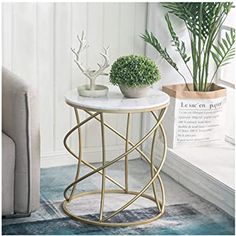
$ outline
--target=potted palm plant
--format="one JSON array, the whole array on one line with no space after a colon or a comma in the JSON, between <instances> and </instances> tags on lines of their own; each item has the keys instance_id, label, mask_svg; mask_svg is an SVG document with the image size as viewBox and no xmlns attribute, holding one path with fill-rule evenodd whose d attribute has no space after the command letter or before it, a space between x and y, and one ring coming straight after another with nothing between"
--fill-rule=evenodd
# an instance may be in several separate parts
<instances>
[{"instance_id":1,"label":"potted palm plant","mask_svg":"<svg viewBox=\"0 0 236 236\"><path fill-rule=\"evenodd\" d=\"M169 146L174 147L180 144L191 143L196 143L200 144L212 141L222 140L223 136L222 134L224 115L224 106L226 95L226 89L215 84L214 81L219 68L228 64L233 57L235 52L235 29L232 29L219 39L219 33L222 25L233 6L231 2L177 2L173 3L162 3L168 12L165 17L165 19L172 41L172 45L180 55L184 64L188 68L189 75L182 74L178 67L177 63L171 58L166 48L163 48L157 37L150 32L146 31L141 37L157 51L167 62L184 79L184 84L163 86L163 91L167 92L171 97L171 103L165 119L167 134L169 138ZM188 32L190 43L190 55L188 55L185 42L179 38L174 29L170 15L177 17L183 21ZM214 64L213 73L209 73L212 66L211 60ZM192 78L192 83L187 83L187 77Z\"/></svg>"}]
</instances>

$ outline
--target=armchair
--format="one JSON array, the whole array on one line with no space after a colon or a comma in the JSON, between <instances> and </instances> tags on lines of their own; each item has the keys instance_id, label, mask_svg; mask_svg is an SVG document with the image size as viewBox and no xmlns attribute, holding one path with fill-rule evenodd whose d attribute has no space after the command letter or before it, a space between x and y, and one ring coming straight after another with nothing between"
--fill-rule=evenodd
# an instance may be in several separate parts
<instances>
[{"instance_id":1,"label":"armchair","mask_svg":"<svg viewBox=\"0 0 236 236\"><path fill-rule=\"evenodd\" d=\"M37 96L34 90L33 91L27 83L3 67L2 72L2 215L7 216L11 215L18 216L24 216L28 215L39 207L40 189L40 142L38 106Z\"/></svg>"}]
</instances>

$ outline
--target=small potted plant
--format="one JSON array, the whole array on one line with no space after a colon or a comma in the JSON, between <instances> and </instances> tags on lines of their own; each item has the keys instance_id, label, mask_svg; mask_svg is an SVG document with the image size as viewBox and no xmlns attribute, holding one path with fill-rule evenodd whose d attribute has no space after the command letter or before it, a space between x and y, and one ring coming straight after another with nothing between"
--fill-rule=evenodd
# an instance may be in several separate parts
<instances>
[{"instance_id":1,"label":"small potted plant","mask_svg":"<svg viewBox=\"0 0 236 236\"><path fill-rule=\"evenodd\" d=\"M155 62L148 58L144 56L138 55L127 55L129 56L124 56L117 59L113 64L111 68L110 75L110 82L114 85L118 85L121 91L125 97L130 98L139 98L147 96L150 86L156 82L160 79L160 74Z\"/></svg>"}]
</instances>

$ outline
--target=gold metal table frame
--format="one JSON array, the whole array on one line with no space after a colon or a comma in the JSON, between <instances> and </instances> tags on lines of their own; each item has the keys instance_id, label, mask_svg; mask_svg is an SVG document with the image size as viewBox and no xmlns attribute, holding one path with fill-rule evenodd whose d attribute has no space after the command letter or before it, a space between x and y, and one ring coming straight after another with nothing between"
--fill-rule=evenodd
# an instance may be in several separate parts
<instances>
[{"instance_id":1,"label":"gold metal table frame","mask_svg":"<svg viewBox=\"0 0 236 236\"><path fill-rule=\"evenodd\" d=\"M84 223L103 226L110 226L114 227L131 226L148 223L157 219L164 213L165 205L165 195L164 188L160 173L166 157L167 145L166 137L164 129L161 123L166 112L168 104L148 110L138 111L141 112L150 112L155 122L154 126L136 143L130 142L130 126L131 116L133 111L127 112L126 134L124 136L104 121L104 112L116 113L113 111L89 110L69 104L71 106L73 106L76 117L77 125L70 130L66 135L64 139L64 146L70 154L78 160L77 169L74 181L65 188L64 193L64 197L65 199L62 204L62 207L65 213L73 219L78 220ZM95 119L100 123L102 143L102 167L97 168L82 158L81 127L90 121ZM150 181L138 192L132 191L129 190L128 181L128 156L132 151L137 151L146 161L150 165L151 177ZM109 222L112 218L123 211L141 197L148 199L155 202L157 213L154 217L140 221L124 222ZM99 220L93 220L73 214L68 208L68 206L73 200L93 194L100 194L100 203ZM125 152L112 160L113 161L106 161L105 138L104 131L107 128L112 131L118 136L125 141ZM104 218L104 197L106 193L127 194L135 195L127 203ZM75 194L76 185L87 178L88 178L96 173L102 174L102 182L101 191L85 192L79 194ZM123 159L125 160L125 168L124 172L125 176L125 182L124 186L110 176L106 174L106 168ZM158 167L154 165L154 148L156 143L158 127L162 136L164 146L161 161ZM74 131L78 131L79 154L77 155L71 150L67 143L68 138ZM140 147L143 142L148 139L153 134L150 156L143 152ZM92 171L80 177L80 169L82 163L93 170ZM119 189L105 189L105 182L107 179L116 185ZM84 111L90 116L81 122L80 120L79 113L79 109ZM159 183L161 193L161 197L158 196L156 182ZM153 196L149 195L145 193L151 185ZM117 113L121 113L118 110Z\"/></svg>"}]
</instances>

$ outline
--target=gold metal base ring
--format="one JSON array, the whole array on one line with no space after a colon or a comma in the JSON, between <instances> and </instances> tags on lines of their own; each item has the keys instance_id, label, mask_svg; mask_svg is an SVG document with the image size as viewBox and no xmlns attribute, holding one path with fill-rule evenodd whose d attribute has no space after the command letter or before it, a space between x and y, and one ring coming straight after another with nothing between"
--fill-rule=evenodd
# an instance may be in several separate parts
<instances>
[{"instance_id":1,"label":"gold metal base ring","mask_svg":"<svg viewBox=\"0 0 236 236\"><path fill-rule=\"evenodd\" d=\"M90 192L86 192L79 194L73 196L70 201L64 200L62 204L62 208L67 215L73 219L88 224L96 225L101 226L120 227L129 226L134 226L149 223L158 219L164 212L164 206L161 205L161 211L159 211L156 207L157 213L158 214L151 218L143 220L131 222L127 222L123 223L122 222L118 223L110 222L106 222L91 220L84 217L78 216L74 214L69 210L67 206L74 200L85 196L97 194L101 194L101 192L99 191L92 191ZM131 191L126 192L122 190L106 190L105 193L125 194L135 195L139 194L139 192ZM152 201L156 204L156 199L150 195L142 193L141 197L142 197ZM162 202L158 203L161 204L161 203Z\"/></svg>"}]
</instances>

